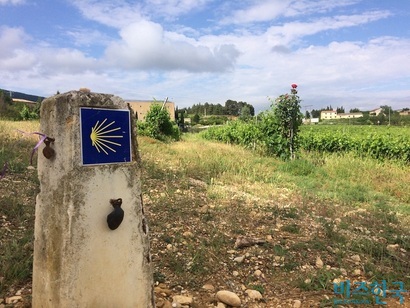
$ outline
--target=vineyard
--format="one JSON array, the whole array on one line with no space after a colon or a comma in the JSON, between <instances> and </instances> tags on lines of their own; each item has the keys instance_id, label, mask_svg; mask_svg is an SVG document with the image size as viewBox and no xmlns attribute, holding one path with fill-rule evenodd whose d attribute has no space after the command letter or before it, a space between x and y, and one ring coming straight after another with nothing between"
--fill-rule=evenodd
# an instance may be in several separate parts
<instances>
[{"instance_id":1,"label":"vineyard","mask_svg":"<svg viewBox=\"0 0 410 308\"><path fill-rule=\"evenodd\" d=\"M361 157L369 157L381 160L389 159L409 163L410 161L410 128L406 127L380 126L338 125L317 125L313 126L302 126L298 136L298 143L300 148L306 151L312 151L328 153L341 152L351 152ZM256 123L250 122L246 123L237 121L224 126L212 128L202 133L204 138L210 140L215 140L227 143L238 144L248 148L266 152L269 144L275 139L274 136L266 136L265 132L267 124L262 122Z\"/></svg>"},{"instance_id":2,"label":"vineyard","mask_svg":"<svg viewBox=\"0 0 410 308\"><path fill-rule=\"evenodd\" d=\"M360 156L366 156L378 159L388 159L401 161L406 163L410 162L410 128L406 127L372 126L305 126L300 133L300 144L302 148L308 151L333 152L353 152Z\"/></svg>"}]
</instances>

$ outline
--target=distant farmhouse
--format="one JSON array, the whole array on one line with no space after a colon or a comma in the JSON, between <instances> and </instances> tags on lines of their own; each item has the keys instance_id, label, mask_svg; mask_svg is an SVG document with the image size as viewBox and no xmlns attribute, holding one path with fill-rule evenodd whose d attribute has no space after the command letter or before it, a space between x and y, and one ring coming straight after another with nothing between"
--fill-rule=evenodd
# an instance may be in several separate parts
<instances>
[{"instance_id":1,"label":"distant farmhouse","mask_svg":"<svg viewBox=\"0 0 410 308\"><path fill-rule=\"evenodd\" d=\"M156 101L140 100L128 100L126 101L134 112L134 114L135 118L140 121L144 121L147 114L153 104L163 104L163 102ZM175 106L174 102L167 101L165 104L164 108L168 110L170 117L171 121L175 121Z\"/></svg>"},{"instance_id":2,"label":"distant farmhouse","mask_svg":"<svg viewBox=\"0 0 410 308\"><path fill-rule=\"evenodd\" d=\"M348 119L364 117L362 112L346 113L338 113L334 110L324 110L322 111L321 112L320 119L323 120L329 120Z\"/></svg>"},{"instance_id":3,"label":"distant farmhouse","mask_svg":"<svg viewBox=\"0 0 410 308\"><path fill-rule=\"evenodd\" d=\"M378 116L381 112L382 114L383 109L381 108L375 108L377 109L370 110L369 113L370 116Z\"/></svg>"},{"instance_id":4,"label":"distant farmhouse","mask_svg":"<svg viewBox=\"0 0 410 308\"><path fill-rule=\"evenodd\" d=\"M410 114L410 109L408 108L403 108L405 109L401 109L399 112L400 115L403 116L409 116Z\"/></svg>"}]
</instances>

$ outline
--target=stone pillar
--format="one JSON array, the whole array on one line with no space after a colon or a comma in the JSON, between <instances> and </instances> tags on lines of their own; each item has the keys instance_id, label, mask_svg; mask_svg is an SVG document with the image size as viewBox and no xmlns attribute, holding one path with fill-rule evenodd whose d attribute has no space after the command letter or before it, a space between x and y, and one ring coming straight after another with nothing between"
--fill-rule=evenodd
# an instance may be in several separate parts
<instances>
[{"instance_id":1,"label":"stone pillar","mask_svg":"<svg viewBox=\"0 0 410 308\"><path fill-rule=\"evenodd\" d=\"M48 98L42 102L40 132L50 137L38 150L38 173L40 184L40 192L37 197L36 208L33 277L33 307L67 308L84 307L153 307L152 276L150 261L148 232L144 216L140 183L140 172L134 121L130 115L128 106L121 98L111 95L94 93L87 91L73 91ZM113 210L118 198L124 213L122 223L120 215L114 214L118 227L113 230L108 226L107 217Z\"/></svg>"}]
</instances>

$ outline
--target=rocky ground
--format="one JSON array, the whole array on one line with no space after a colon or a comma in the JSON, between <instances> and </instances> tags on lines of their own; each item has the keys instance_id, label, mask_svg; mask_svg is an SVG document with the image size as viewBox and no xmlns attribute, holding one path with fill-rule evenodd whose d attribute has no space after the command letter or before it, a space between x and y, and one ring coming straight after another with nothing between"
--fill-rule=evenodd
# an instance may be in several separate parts
<instances>
[{"instance_id":1,"label":"rocky ground","mask_svg":"<svg viewBox=\"0 0 410 308\"><path fill-rule=\"evenodd\" d=\"M144 206L150 228L151 250L154 268L156 307L331 307L335 299L342 297L333 293L333 284L348 280L352 282L380 280L392 276L392 262L401 262L403 269L410 276L408 243L392 244L377 224L369 223L369 212L365 209L351 209L338 205L303 199L284 189L272 189L272 199L266 200L254 194L245 193L240 187L216 182L207 183L200 179L178 176L177 170L144 168L143 175ZM11 175L1 180L0 193L3 199L0 221L1 232L0 241L2 247L13 247L12 240L19 246L24 246L20 253L20 261L30 259L32 252L32 232L26 232L33 228L35 196L38 190L37 182L33 177L33 170L28 170L23 173ZM30 274L7 287L0 299L0 307L30 307L31 297ZM388 303L387 307L410 307L410 296L406 292L403 306L390 292L382 300ZM0 253L3 267L17 261L3 249ZM368 306L374 306L375 295L362 298L371 302ZM0 283L6 279L0 271ZM395 231L395 220L390 227ZM20 205L18 210L11 203ZM372 265L374 259L381 261Z\"/></svg>"},{"instance_id":2,"label":"rocky ground","mask_svg":"<svg viewBox=\"0 0 410 308\"><path fill-rule=\"evenodd\" d=\"M161 184L153 178L144 184L150 188L144 200L151 226L151 244L155 268L156 292L156 302L158 307L318 307L332 306L333 299L341 298L333 293L333 282L349 281L369 281L369 274L365 267L366 257L353 252L342 253L343 245L336 242L334 246L328 241L330 225L337 229L343 220L329 218L327 205L313 203L305 204L286 191L278 191L275 203L242 193L233 187L223 187L215 182L213 191L221 190L226 193L224 198L209 198L209 188L207 183L191 178L183 180L184 184L173 187L172 182ZM369 230L351 228L351 231L346 230L345 235L354 238L365 236L372 237ZM410 306L409 296L406 292L405 305L399 305L398 299L386 298L389 307L399 307ZM387 248L404 259L409 257L408 252L396 245ZM365 211L346 212L345 218L365 217Z\"/></svg>"}]
</instances>

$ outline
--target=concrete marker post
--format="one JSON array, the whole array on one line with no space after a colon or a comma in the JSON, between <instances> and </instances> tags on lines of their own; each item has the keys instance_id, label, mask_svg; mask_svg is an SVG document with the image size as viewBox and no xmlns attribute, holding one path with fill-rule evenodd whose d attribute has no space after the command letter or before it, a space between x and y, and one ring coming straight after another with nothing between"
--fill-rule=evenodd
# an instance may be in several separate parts
<instances>
[{"instance_id":1,"label":"concrete marker post","mask_svg":"<svg viewBox=\"0 0 410 308\"><path fill-rule=\"evenodd\" d=\"M38 174L40 182L40 192L37 197L36 209L33 273L33 293L32 307L69 308L82 307L155 307L152 289L152 272L150 262L148 230L144 215L140 182L140 170L134 121L130 115L128 106L121 98L111 95L94 93L87 91L71 91L51 97L42 102L41 111L40 131L50 138L43 155L41 147L38 153ZM123 212L123 219L118 223L121 215L118 204ZM113 225L113 217L118 220Z\"/></svg>"}]
</instances>

